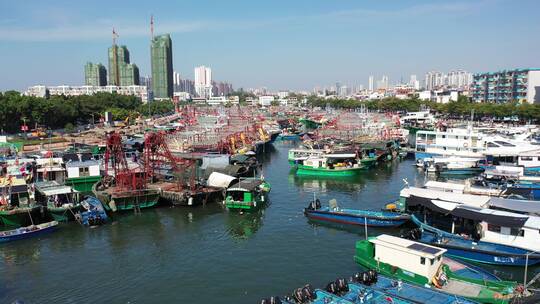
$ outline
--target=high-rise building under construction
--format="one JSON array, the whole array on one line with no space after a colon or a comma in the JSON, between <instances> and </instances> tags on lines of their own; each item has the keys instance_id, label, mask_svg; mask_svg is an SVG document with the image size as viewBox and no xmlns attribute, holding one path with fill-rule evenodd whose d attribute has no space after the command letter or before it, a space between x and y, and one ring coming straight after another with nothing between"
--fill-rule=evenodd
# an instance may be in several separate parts
<instances>
[{"instance_id":1,"label":"high-rise building under construction","mask_svg":"<svg viewBox=\"0 0 540 304\"><path fill-rule=\"evenodd\" d=\"M139 72L138 67L134 64L130 64L130 55L129 51L126 46L118 46L115 44L108 49L109 75L109 85L122 86L139 85Z\"/></svg>"},{"instance_id":2,"label":"high-rise building under construction","mask_svg":"<svg viewBox=\"0 0 540 304\"><path fill-rule=\"evenodd\" d=\"M160 99L171 98L173 95L173 75L172 52L172 42L169 34L166 34L152 37L151 46L151 59L152 79L152 83L154 98Z\"/></svg>"},{"instance_id":3,"label":"high-rise building under construction","mask_svg":"<svg viewBox=\"0 0 540 304\"><path fill-rule=\"evenodd\" d=\"M107 84L107 73L106 69L103 65L99 63L97 64L89 62L85 65L85 84L89 86L106 86Z\"/></svg>"}]
</instances>

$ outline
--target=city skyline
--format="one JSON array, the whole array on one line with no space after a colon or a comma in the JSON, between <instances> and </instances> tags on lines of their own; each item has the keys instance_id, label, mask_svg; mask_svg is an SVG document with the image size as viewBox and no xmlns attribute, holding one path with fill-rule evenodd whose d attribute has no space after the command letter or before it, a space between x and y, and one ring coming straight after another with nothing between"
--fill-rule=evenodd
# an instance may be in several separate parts
<instances>
[{"instance_id":1,"label":"city skyline","mask_svg":"<svg viewBox=\"0 0 540 304\"><path fill-rule=\"evenodd\" d=\"M536 40L527 40L527 47L519 47L530 33L540 29L540 22L532 15L539 5L534 1L522 1L518 7L505 0L486 0L477 2L423 1L402 1L394 3L343 1L338 4L320 1L289 3L283 6L248 2L222 3L151 4L136 1L132 7L101 1L91 4L58 1L53 3L2 3L0 13L1 64L5 72L0 77L0 91L15 89L22 90L34 84L56 85L60 84L81 85L85 82L81 67L87 62L104 63L103 49L110 46L110 32L114 26L119 34L118 45L128 45L132 61L137 63L141 75L151 75L149 42L150 38L149 20L152 13L156 17L156 34L171 33L171 38L182 47L173 49L173 69L193 80L193 67L206 64L219 73L215 76L235 84L236 88L267 87L275 91L282 89L305 90L337 81L368 86L368 75L387 75L391 81L417 74L420 83L428 71L446 71L461 69L474 73L496 70L539 67L540 60L535 51L540 45ZM490 20L497 20L502 17L514 26L491 30ZM262 10L266 13L259 18L251 17ZM101 10L105 6L115 6L121 9ZM497 39L504 36L505 44L499 44ZM23 66L19 64L23 59L29 63ZM457 31L462 35L449 35ZM242 39L230 39L236 36Z\"/></svg>"}]
</instances>

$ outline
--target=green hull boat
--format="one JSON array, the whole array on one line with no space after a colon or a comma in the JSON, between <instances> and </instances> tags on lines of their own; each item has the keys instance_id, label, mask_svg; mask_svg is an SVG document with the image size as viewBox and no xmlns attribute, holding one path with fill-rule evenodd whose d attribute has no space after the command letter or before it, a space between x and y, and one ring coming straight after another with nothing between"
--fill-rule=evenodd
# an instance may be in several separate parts
<instances>
[{"instance_id":1,"label":"green hull boat","mask_svg":"<svg viewBox=\"0 0 540 304\"><path fill-rule=\"evenodd\" d=\"M128 191L119 191L115 188L104 188L99 181L92 187L92 191L96 197L101 201L106 211L118 212L129 211L136 209L142 209L155 207L158 203L159 197L159 190L147 189Z\"/></svg>"},{"instance_id":2,"label":"green hull boat","mask_svg":"<svg viewBox=\"0 0 540 304\"><path fill-rule=\"evenodd\" d=\"M227 189L226 197L224 202L225 206L228 210L247 211L254 211L259 209L267 203L267 194L271 189L270 184L261 179L241 179L238 183L234 184Z\"/></svg>"},{"instance_id":3,"label":"green hull boat","mask_svg":"<svg viewBox=\"0 0 540 304\"><path fill-rule=\"evenodd\" d=\"M87 177L82 177L70 178L66 179L65 184L69 186L73 187L73 189L79 192L92 192L92 188L94 184L101 180L101 176L85 176Z\"/></svg>"},{"instance_id":4,"label":"green hull boat","mask_svg":"<svg viewBox=\"0 0 540 304\"><path fill-rule=\"evenodd\" d=\"M80 204L78 204L72 207L55 207L49 206L48 205L47 210L54 220L58 222L65 222L74 221L75 219L75 214L81 212L83 208Z\"/></svg>"},{"instance_id":5,"label":"green hull boat","mask_svg":"<svg viewBox=\"0 0 540 304\"><path fill-rule=\"evenodd\" d=\"M365 168L364 166L360 166L352 168L348 168L344 167L331 169L329 168L316 168L308 166L302 165L298 165L297 168L296 174L302 176L318 176L341 177L350 177L355 176L361 173Z\"/></svg>"},{"instance_id":6,"label":"green hull boat","mask_svg":"<svg viewBox=\"0 0 540 304\"><path fill-rule=\"evenodd\" d=\"M4 226L15 227L23 227L31 225L34 223L38 223L41 219L40 208L39 206L34 206L30 207L19 207L9 210L0 210L0 220Z\"/></svg>"},{"instance_id":7,"label":"green hull boat","mask_svg":"<svg viewBox=\"0 0 540 304\"><path fill-rule=\"evenodd\" d=\"M460 276L452 272L449 266L442 262L442 256L447 250L388 235L380 235L380 236L356 242L356 252L354 258L355 262L368 269L373 269L386 276L423 286L436 289L443 292L460 296L482 303L490 303L494 304L511 303L519 297L529 303L533 295L526 290L518 294L517 289L518 285L516 282L483 280Z\"/></svg>"}]
</instances>

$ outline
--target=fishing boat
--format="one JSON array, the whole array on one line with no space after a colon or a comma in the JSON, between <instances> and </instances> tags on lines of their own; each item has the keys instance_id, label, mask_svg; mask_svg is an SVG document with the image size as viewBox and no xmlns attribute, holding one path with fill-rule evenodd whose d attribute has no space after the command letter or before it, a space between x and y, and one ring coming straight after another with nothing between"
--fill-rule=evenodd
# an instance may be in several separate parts
<instances>
[{"instance_id":1,"label":"fishing boat","mask_svg":"<svg viewBox=\"0 0 540 304\"><path fill-rule=\"evenodd\" d=\"M0 231L0 243L7 242L24 239L34 237L48 233L54 231L58 225L58 221L49 222L37 225L32 225L11 230L4 231Z\"/></svg>"},{"instance_id":2,"label":"fishing boat","mask_svg":"<svg viewBox=\"0 0 540 304\"><path fill-rule=\"evenodd\" d=\"M479 167L476 165L471 165L466 163L454 162L448 163L436 163L435 166L439 174L446 175L470 175L479 174L483 172L484 168Z\"/></svg>"},{"instance_id":3,"label":"fishing boat","mask_svg":"<svg viewBox=\"0 0 540 304\"><path fill-rule=\"evenodd\" d=\"M28 186L23 178L15 177L13 178L0 178L0 221L4 226L17 227L22 227L30 225L41 220L44 214L41 212L41 207L37 205L31 200Z\"/></svg>"},{"instance_id":4,"label":"fishing boat","mask_svg":"<svg viewBox=\"0 0 540 304\"><path fill-rule=\"evenodd\" d=\"M410 216L406 214L381 211L375 211L355 209L347 209L338 207L336 200L330 200L329 205L325 207L321 206L320 201L317 199L309 203L308 207L304 209L304 215L310 219L328 222L338 223L350 225L356 225L378 227L397 227L407 222L410 218Z\"/></svg>"},{"instance_id":5,"label":"fishing boat","mask_svg":"<svg viewBox=\"0 0 540 304\"><path fill-rule=\"evenodd\" d=\"M81 218L81 223L86 226L90 226L91 227L101 225L107 222L108 217L102 204L97 198L90 196L89 195L86 199L81 202L81 204L85 211L80 212Z\"/></svg>"},{"instance_id":6,"label":"fishing boat","mask_svg":"<svg viewBox=\"0 0 540 304\"><path fill-rule=\"evenodd\" d=\"M296 175L326 176L341 177L355 176L361 173L366 168L360 163L359 163L356 154L326 154L321 157L309 157L302 161L298 161Z\"/></svg>"},{"instance_id":7,"label":"fishing boat","mask_svg":"<svg viewBox=\"0 0 540 304\"><path fill-rule=\"evenodd\" d=\"M55 181L35 182L35 200L41 205L46 207L48 212L52 217L55 220L59 222L64 222L73 221L75 218L75 214L79 213L82 208L78 200L78 195L79 193L70 186L62 185Z\"/></svg>"},{"instance_id":8,"label":"fishing boat","mask_svg":"<svg viewBox=\"0 0 540 304\"><path fill-rule=\"evenodd\" d=\"M520 303L537 303L540 299L540 295L532 292L514 282L508 281L497 281L473 279L460 276L450 270L448 266L444 264L442 259L447 250L389 235L380 235L380 236L356 242L355 261L364 267L375 270L384 275L411 283L436 289L446 293L452 294L483 303L513 303L513 301L520 301Z\"/></svg>"},{"instance_id":9,"label":"fishing boat","mask_svg":"<svg viewBox=\"0 0 540 304\"><path fill-rule=\"evenodd\" d=\"M110 178L105 178L97 182L92 189L93 194L102 202L106 211L118 212L136 210L155 207L158 203L160 192L156 189L140 188L142 189L130 189L116 186L114 180Z\"/></svg>"},{"instance_id":10,"label":"fishing boat","mask_svg":"<svg viewBox=\"0 0 540 304\"><path fill-rule=\"evenodd\" d=\"M225 196L224 205L228 210L251 211L259 209L267 200L267 195L271 188L269 183L262 178L244 178L246 179L241 179L227 188Z\"/></svg>"},{"instance_id":11,"label":"fishing boat","mask_svg":"<svg viewBox=\"0 0 540 304\"><path fill-rule=\"evenodd\" d=\"M67 176L65 184L73 187L76 191L83 192L92 192L92 186L101 179L101 175L99 163L94 160L86 160L82 161L66 162Z\"/></svg>"},{"instance_id":12,"label":"fishing boat","mask_svg":"<svg viewBox=\"0 0 540 304\"><path fill-rule=\"evenodd\" d=\"M489 242L474 240L460 235L449 233L433 227L421 222L414 214L411 218L414 223L418 225L419 229L414 229L403 235L404 237L427 244L447 249L447 255L458 258L475 262L496 265L514 266L535 265L540 263L540 254L534 254L529 250L511 246Z\"/></svg>"}]
</instances>

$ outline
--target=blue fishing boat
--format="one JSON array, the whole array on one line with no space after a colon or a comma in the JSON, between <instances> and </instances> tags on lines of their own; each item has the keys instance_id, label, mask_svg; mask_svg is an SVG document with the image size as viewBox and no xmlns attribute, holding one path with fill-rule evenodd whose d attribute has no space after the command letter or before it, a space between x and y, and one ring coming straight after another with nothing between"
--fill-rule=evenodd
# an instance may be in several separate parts
<instances>
[{"instance_id":1,"label":"blue fishing boat","mask_svg":"<svg viewBox=\"0 0 540 304\"><path fill-rule=\"evenodd\" d=\"M86 211L81 212L81 221L83 225L88 226L96 226L101 225L107 222L108 217L104 208L101 202L96 198L89 195L86 199L81 202L81 204Z\"/></svg>"},{"instance_id":2,"label":"blue fishing boat","mask_svg":"<svg viewBox=\"0 0 540 304\"><path fill-rule=\"evenodd\" d=\"M3 231L0 232L0 243L4 242L8 242L18 240L39 236L53 231L57 228L58 222L56 221L49 222L37 225L32 225L11 230Z\"/></svg>"},{"instance_id":3,"label":"blue fishing boat","mask_svg":"<svg viewBox=\"0 0 540 304\"><path fill-rule=\"evenodd\" d=\"M300 139L300 136L297 134L280 134L279 136L278 134L277 140L286 141L296 141Z\"/></svg>"},{"instance_id":4,"label":"blue fishing boat","mask_svg":"<svg viewBox=\"0 0 540 304\"><path fill-rule=\"evenodd\" d=\"M338 208L336 200L331 200L328 207L322 207L319 200L317 199L313 201L304 210L304 215L310 219L321 221L351 225L356 225L378 227L396 227L402 225L407 222L411 217L407 214L382 211L375 211L355 209Z\"/></svg>"},{"instance_id":5,"label":"blue fishing boat","mask_svg":"<svg viewBox=\"0 0 540 304\"><path fill-rule=\"evenodd\" d=\"M427 244L447 249L447 255L458 258L475 262L495 265L516 266L535 265L540 263L540 254L533 254L528 250L512 246L505 245L482 241L477 241L444 231L430 226L422 222L414 216L410 218L420 229L414 229L405 234L404 237L418 241Z\"/></svg>"}]
</instances>

